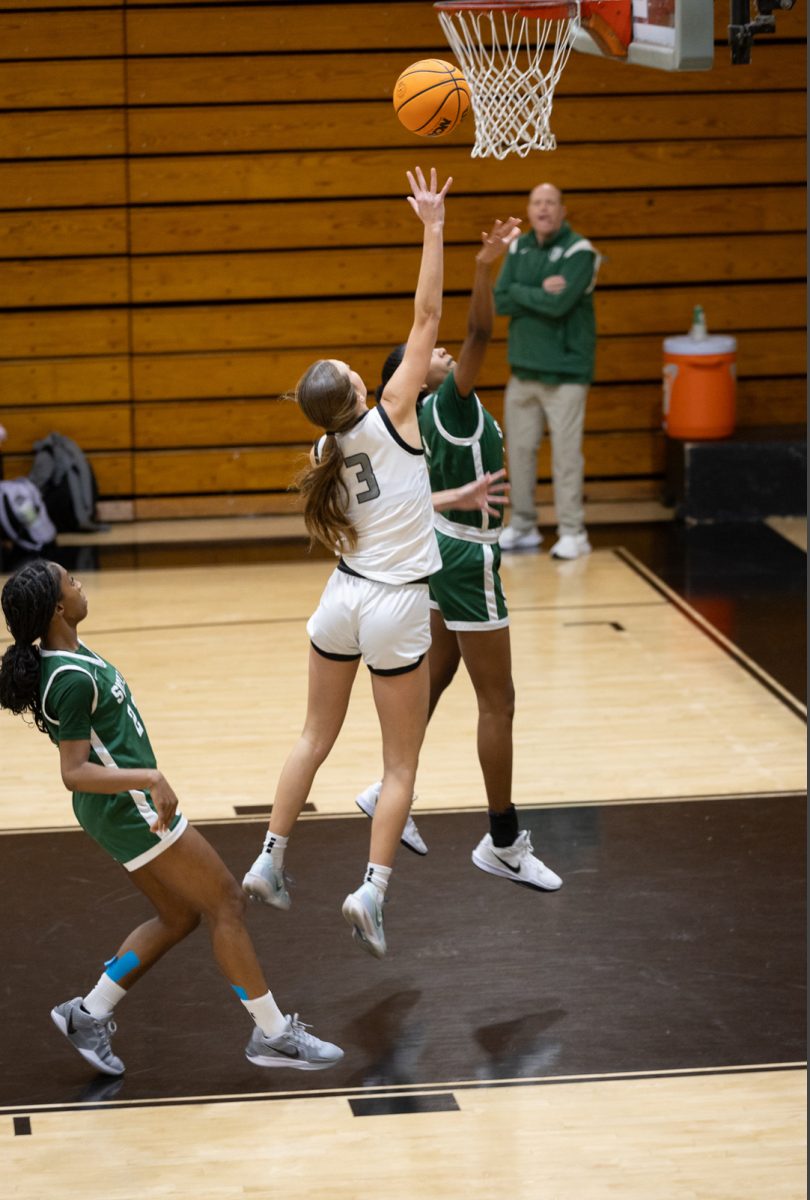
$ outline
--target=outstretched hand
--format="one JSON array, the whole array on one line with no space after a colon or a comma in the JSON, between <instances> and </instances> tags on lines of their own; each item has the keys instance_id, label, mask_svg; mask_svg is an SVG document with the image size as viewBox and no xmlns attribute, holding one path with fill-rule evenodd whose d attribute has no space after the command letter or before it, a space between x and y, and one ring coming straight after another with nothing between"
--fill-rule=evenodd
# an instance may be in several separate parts
<instances>
[{"instance_id":1,"label":"outstretched hand","mask_svg":"<svg viewBox=\"0 0 810 1200\"><path fill-rule=\"evenodd\" d=\"M520 218L510 217L505 221L496 220L489 232L484 231L481 235L482 245L476 257L478 262L491 263L497 260L514 240L521 235Z\"/></svg>"},{"instance_id":2,"label":"outstretched hand","mask_svg":"<svg viewBox=\"0 0 810 1200\"><path fill-rule=\"evenodd\" d=\"M449 176L441 190L437 190L437 173L434 167L430 169L430 185L426 183L422 170L417 166L414 172L406 171L413 195L407 197L408 202L425 225L444 223L444 198L453 181Z\"/></svg>"},{"instance_id":3,"label":"outstretched hand","mask_svg":"<svg viewBox=\"0 0 810 1200\"><path fill-rule=\"evenodd\" d=\"M482 511L491 516L499 515L504 505L509 503L510 486L505 477L506 473L503 468L496 472L488 472L479 478L457 489L457 495L452 507L463 511Z\"/></svg>"}]
</instances>

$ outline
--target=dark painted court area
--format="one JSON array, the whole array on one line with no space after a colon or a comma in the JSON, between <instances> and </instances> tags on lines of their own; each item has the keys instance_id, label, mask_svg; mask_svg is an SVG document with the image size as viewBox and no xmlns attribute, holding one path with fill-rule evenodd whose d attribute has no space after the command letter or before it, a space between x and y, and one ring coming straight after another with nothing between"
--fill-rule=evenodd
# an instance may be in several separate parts
<instances>
[{"instance_id":1,"label":"dark painted court area","mask_svg":"<svg viewBox=\"0 0 810 1200\"><path fill-rule=\"evenodd\" d=\"M1 836L0 867L10 897L2 932L3 971L0 1105L17 1107L110 1099L129 1101L281 1091L425 1084L796 1062L804 1057L805 970L804 903L805 800L797 795L738 799L537 810L523 814L539 852L566 880L558 894L536 893L476 871L468 855L486 827L481 813L433 814L419 819L431 853L422 860L402 850L385 914L390 956L379 963L355 948L339 907L365 861L367 824L363 818L306 819L296 831L287 864L295 880L290 913L252 907L248 919L277 1000L347 1050L340 1067L317 1075L289 1070L261 1071L243 1059L250 1021L213 964L203 929L159 963L118 1007L115 1048L129 1067L122 1083L98 1080L50 1023L51 1005L88 989L129 928L150 914L126 877L80 831ZM261 836L261 822L206 826L204 832L240 877Z\"/></svg>"}]
</instances>

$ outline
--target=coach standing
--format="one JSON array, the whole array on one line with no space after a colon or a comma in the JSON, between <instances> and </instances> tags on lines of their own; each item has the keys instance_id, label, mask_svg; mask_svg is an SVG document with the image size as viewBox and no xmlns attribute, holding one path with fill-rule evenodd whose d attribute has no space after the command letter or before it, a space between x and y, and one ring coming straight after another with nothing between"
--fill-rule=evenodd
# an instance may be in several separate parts
<instances>
[{"instance_id":1,"label":"coach standing","mask_svg":"<svg viewBox=\"0 0 810 1200\"><path fill-rule=\"evenodd\" d=\"M535 498L537 454L547 422L551 440L553 482L558 538L550 553L556 558L573 559L591 551L584 525L582 440L587 392L593 375L596 337L593 294L600 257L588 240L570 229L560 189L546 182L534 188L528 200L528 218L532 228L511 245L495 287L496 312L509 316L508 351L511 375L505 394L505 428L511 484L511 522L499 538L503 550L530 548L540 545Z\"/></svg>"}]
</instances>

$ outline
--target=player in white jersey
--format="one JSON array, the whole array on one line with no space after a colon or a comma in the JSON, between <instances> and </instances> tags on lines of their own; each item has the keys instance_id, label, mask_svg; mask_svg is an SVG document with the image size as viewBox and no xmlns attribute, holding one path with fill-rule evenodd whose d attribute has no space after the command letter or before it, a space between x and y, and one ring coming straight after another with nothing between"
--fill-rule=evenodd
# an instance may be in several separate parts
<instances>
[{"instance_id":1,"label":"player in white jersey","mask_svg":"<svg viewBox=\"0 0 810 1200\"><path fill-rule=\"evenodd\" d=\"M20 568L2 587L2 609L13 640L0 661L0 706L16 714L29 715L58 747L62 781L73 794L74 811L82 827L129 872L133 882L152 904L156 915L128 934L89 993L57 1005L50 1013L55 1024L88 1063L104 1074L120 1076L125 1066L112 1050L113 1010L132 985L170 949L194 931L204 916L209 930L215 960L255 1023L245 1054L256 1066L316 1069L332 1066L344 1056L342 1050L307 1033L296 1017L282 1015L268 987L244 923L244 894L211 845L178 812L176 794L157 767L146 730L127 683L116 669L78 640L77 626L87 615L88 603L80 583L57 564L36 560Z\"/></svg>"},{"instance_id":2,"label":"player in white jersey","mask_svg":"<svg viewBox=\"0 0 810 1200\"><path fill-rule=\"evenodd\" d=\"M386 954L382 907L398 844L408 815L418 758L428 717L429 683L426 654L430 644L428 577L442 565L434 533L430 483L415 409L435 345L442 305L444 201L451 179L439 190L435 168L431 170L429 185L419 168L408 173L410 205L423 224L422 258L414 300L414 319L401 362L374 410L368 410L366 384L346 362L320 359L305 372L294 393L303 414L325 432L312 451L309 468L299 477L309 535L335 551L340 560L307 627L310 638L308 703L304 729L280 773L264 847L242 882L250 896L283 910L291 905L282 870L287 840L311 790L315 774L332 749L343 723L361 657L371 672L373 697L381 729L384 771L380 797L371 831L369 860L361 886L344 900L343 914L360 946L377 958Z\"/></svg>"},{"instance_id":3,"label":"player in white jersey","mask_svg":"<svg viewBox=\"0 0 810 1200\"><path fill-rule=\"evenodd\" d=\"M511 794L514 704L509 619L500 578L499 515L454 511L452 507L445 515L435 517L443 568L431 577L430 714L453 678L462 659L473 684L478 705L477 747L488 801L489 830L472 852L472 862L483 871L540 890L557 890L563 881L533 854L529 831L521 830ZM494 316L490 268L519 233L518 222L511 217L484 235L477 255L466 337L457 364L443 347L436 347L428 370L419 409L420 428L428 457L433 490L462 485L486 472L497 473L503 465L503 436L493 417L483 408L474 390L491 335ZM427 847L411 817L403 833L403 843L419 854L427 853ZM379 785L373 784L357 796L357 805L370 816L374 814ZM382 373L383 387L402 355L399 347L389 355Z\"/></svg>"}]
</instances>

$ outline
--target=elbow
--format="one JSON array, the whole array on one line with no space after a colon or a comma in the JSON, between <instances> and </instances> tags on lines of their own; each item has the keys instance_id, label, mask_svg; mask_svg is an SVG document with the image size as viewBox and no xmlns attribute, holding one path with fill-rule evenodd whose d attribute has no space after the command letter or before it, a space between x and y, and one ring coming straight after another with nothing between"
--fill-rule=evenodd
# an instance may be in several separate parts
<instances>
[{"instance_id":1,"label":"elbow","mask_svg":"<svg viewBox=\"0 0 810 1200\"><path fill-rule=\"evenodd\" d=\"M441 303L437 303L439 304L423 306L418 309L415 314L414 327L419 330L432 330L434 338L436 336L440 322L442 310Z\"/></svg>"},{"instance_id":2,"label":"elbow","mask_svg":"<svg viewBox=\"0 0 810 1200\"><path fill-rule=\"evenodd\" d=\"M491 339L492 333L492 323L482 324L472 321L468 324L467 336L467 340L471 345L482 348L486 347Z\"/></svg>"},{"instance_id":3,"label":"elbow","mask_svg":"<svg viewBox=\"0 0 810 1200\"><path fill-rule=\"evenodd\" d=\"M75 772L70 769L62 769L61 776L64 787L70 792L78 791L75 778Z\"/></svg>"}]
</instances>

